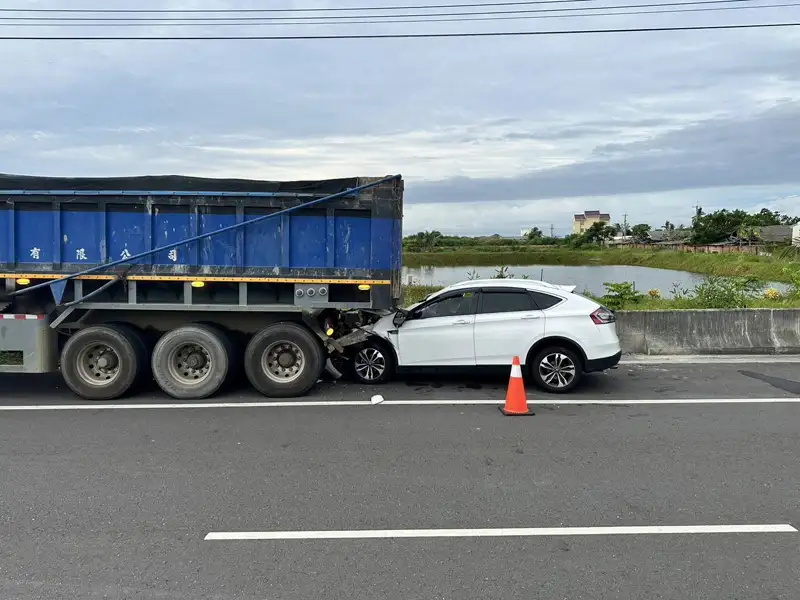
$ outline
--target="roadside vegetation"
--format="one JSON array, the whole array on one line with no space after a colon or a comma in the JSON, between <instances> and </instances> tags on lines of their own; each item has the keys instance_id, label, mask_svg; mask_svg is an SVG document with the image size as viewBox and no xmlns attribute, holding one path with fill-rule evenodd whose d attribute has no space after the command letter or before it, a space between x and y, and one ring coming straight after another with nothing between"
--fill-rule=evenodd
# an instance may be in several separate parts
<instances>
[{"instance_id":1,"label":"roadside vegetation","mask_svg":"<svg viewBox=\"0 0 800 600\"><path fill-rule=\"evenodd\" d=\"M463 266L528 265L600 266L619 265L667 269L721 277L750 277L766 281L791 282L784 268L800 271L800 249L786 244L769 244L761 240L760 227L796 224L800 219L765 209L755 214L738 211L722 210L707 214L698 209L690 227L667 222L658 230L662 240L701 245L726 242L741 246L759 246L764 253L756 254L734 252L721 254L678 251L661 246L645 249L607 246L608 240L617 235L627 235L636 243L649 244L654 233L650 225L640 224L630 226L595 224L582 234L558 238L546 236L537 228L531 229L525 239L507 239L498 235L482 237L446 236L437 231L426 231L404 238L404 265L410 267L434 266L453 267Z\"/></svg>"},{"instance_id":2,"label":"roadside vegetation","mask_svg":"<svg viewBox=\"0 0 800 600\"><path fill-rule=\"evenodd\" d=\"M672 310L705 309L777 308L800 308L800 269L793 270L787 269L781 279L789 283L788 289L783 292L765 286L763 282L751 277L730 277L708 276L703 281L692 288L684 288L676 285L667 293L655 288L646 291L636 290L632 282L605 282L605 295L596 296L581 290L576 291L594 299L614 310ZM404 290L404 303L407 306L421 301L429 294L442 288L435 286L407 285ZM498 267L494 278L501 279L515 277L508 267ZM465 279L473 279L474 272L465 273Z\"/></svg>"},{"instance_id":3,"label":"roadside vegetation","mask_svg":"<svg viewBox=\"0 0 800 600\"><path fill-rule=\"evenodd\" d=\"M431 253L404 252L404 266L415 268L426 266L456 267L461 266L494 266L500 264L512 266L537 265L590 266L605 266L616 265L649 267L724 277L752 277L765 281L789 282L783 271L784 267L794 267L800 270L800 257L763 256L741 253L719 254L693 253L668 250L648 250L617 248L574 249L559 247L542 247L534 250L521 247L517 250L446 251Z\"/></svg>"},{"instance_id":4,"label":"roadside vegetation","mask_svg":"<svg viewBox=\"0 0 800 600\"><path fill-rule=\"evenodd\" d=\"M605 283L606 295L594 298L614 310L688 310L693 309L800 308L800 277L796 277L787 292L782 293L774 288L765 288L762 282L752 278L739 277L729 278L710 276L692 288L676 286L670 291L670 298L663 298L661 290L653 289L643 293L634 289L633 284L628 282L616 283Z\"/></svg>"}]
</instances>

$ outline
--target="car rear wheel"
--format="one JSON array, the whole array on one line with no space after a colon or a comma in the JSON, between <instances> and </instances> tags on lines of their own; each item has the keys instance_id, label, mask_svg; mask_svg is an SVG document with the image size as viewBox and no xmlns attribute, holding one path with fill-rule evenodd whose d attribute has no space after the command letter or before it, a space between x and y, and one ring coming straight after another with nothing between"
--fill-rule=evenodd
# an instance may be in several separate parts
<instances>
[{"instance_id":1,"label":"car rear wheel","mask_svg":"<svg viewBox=\"0 0 800 600\"><path fill-rule=\"evenodd\" d=\"M537 353L530 366L530 373L535 384L542 389L551 393L567 393L573 390L583 377L583 372L581 360L573 350L564 347L552 346L544 349Z\"/></svg>"},{"instance_id":2,"label":"car rear wheel","mask_svg":"<svg viewBox=\"0 0 800 600\"><path fill-rule=\"evenodd\" d=\"M351 361L350 369L354 379L364 384L378 384L388 382L395 374L395 361L392 352L381 343L370 342L357 350Z\"/></svg>"}]
</instances>

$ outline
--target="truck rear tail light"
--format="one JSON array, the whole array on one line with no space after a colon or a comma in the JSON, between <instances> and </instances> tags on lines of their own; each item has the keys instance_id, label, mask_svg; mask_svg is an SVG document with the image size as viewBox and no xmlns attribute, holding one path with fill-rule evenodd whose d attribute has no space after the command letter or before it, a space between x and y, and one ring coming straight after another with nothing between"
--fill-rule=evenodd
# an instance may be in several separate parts
<instances>
[{"instance_id":1,"label":"truck rear tail light","mask_svg":"<svg viewBox=\"0 0 800 600\"><path fill-rule=\"evenodd\" d=\"M614 313L608 309L604 307L600 307L590 314L592 320L596 325L600 325L613 323L616 321L616 317Z\"/></svg>"}]
</instances>

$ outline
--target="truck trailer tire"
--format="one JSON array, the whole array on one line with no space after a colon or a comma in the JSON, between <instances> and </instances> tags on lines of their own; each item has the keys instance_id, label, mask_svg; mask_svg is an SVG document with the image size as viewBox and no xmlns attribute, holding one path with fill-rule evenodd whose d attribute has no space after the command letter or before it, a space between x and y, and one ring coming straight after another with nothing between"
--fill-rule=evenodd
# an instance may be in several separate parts
<instances>
[{"instance_id":1,"label":"truck trailer tire","mask_svg":"<svg viewBox=\"0 0 800 600\"><path fill-rule=\"evenodd\" d=\"M229 372L232 350L231 344L223 332L217 328L206 325L192 324L175 329L164 334L154 348L152 358L153 377L163 391L174 398L183 400L208 398L217 392L225 382Z\"/></svg>"},{"instance_id":2,"label":"truck trailer tire","mask_svg":"<svg viewBox=\"0 0 800 600\"><path fill-rule=\"evenodd\" d=\"M317 382L322 373L325 361L323 349L318 339L306 328L295 323L283 322L267 327L254 336L246 348L244 361L247 378L255 388L267 397L281 398L301 396L308 392Z\"/></svg>"},{"instance_id":3,"label":"truck trailer tire","mask_svg":"<svg viewBox=\"0 0 800 600\"><path fill-rule=\"evenodd\" d=\"M197 323L210 328L216 332L225 346L228 356L228 370L227 377L219 392L223 392L229 389L234 388L244 380L243 368L243 360L244 350L250 337L239 332L225 328L212 322L201 322Z\"/></svg>"},{"instance_id":4,"label":"truck trailer tire","mask_svg":"<svg viewBox=\"0 0 800 600\"><path fill-rule=\"evenodd\" d=\"M135 393L148 386L152 381L152 373L150 363L150 356L153 348L153 344L141 330L129 324L112 322L108 324L124 334L132 344L137 354L137 359L138 369L134 382L129 390L129 393Z\"/></svg>"},{"instance_id":5,"label":"truck trailer tire","mask_svg":"<svg viewBox=\"0 0 800 600\"><path fill-rule=\"evenodd\" d=\"M118 398L130 391L146 370L145 346L137 332L127 326L111 325L88 327L77 332L68 339L61 354L60 363L62 376L70 389L79 396L87 400L110 400Z\"/></svg>"}]
</instances>

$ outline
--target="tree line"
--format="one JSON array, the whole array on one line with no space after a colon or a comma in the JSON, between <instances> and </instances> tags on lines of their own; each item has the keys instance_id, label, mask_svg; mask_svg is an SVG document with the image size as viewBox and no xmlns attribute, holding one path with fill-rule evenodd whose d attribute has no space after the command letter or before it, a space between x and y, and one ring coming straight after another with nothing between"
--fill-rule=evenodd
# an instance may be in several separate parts
<instances>
[{"instance_id":1,"label":"tree line","mask_svg":"<svg viewBox=\"0 0 800 600\"><path fill-rule=\"evenodd\" d=\"M405 251L430 252L440 247L457 248L475 248L483 246L512 246L525 245L582 247L601 245L618 236L628 236L637 243L651 243L653 230L650 224L642 223L627 226L620 224L595 223L584 232L560 238L548 236L538 227L532 227L523 239L506 238L499 235L473 237L445 235L436 230L419 232L404 238L403 245ZM760 243L760 228L778 225L789 226L800 223L800 217L794 217L764 208L756 213L748 213L740 209L732 210L723 209L708 213L698 206L690 227L676 226L668 220L659 228L661 241L677 240L696 245L712 244L731 240L749 244Z\"/></svg>"}]
</instances>

